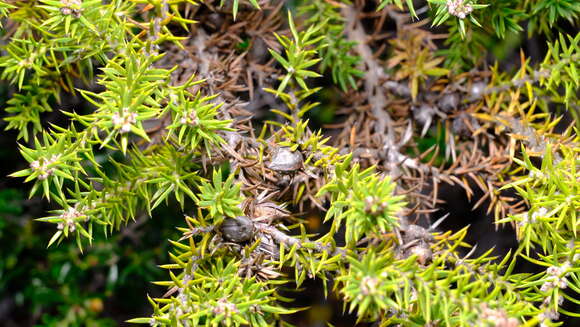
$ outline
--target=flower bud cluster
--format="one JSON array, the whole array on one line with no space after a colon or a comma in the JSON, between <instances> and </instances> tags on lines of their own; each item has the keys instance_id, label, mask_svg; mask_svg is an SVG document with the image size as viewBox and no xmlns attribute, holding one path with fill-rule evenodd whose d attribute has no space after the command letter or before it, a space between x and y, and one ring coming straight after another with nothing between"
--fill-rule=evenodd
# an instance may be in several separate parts
<instances>
[{"instance_id":1,"label":"flower bud cluster","mask_svg":"<svg viewBox=\"0 0 580 327\"><path fill-rule=\"evenodd\" d=\"M183 287L178 288L178 294L177 298L183 308L188 306L188 299L187 295L185 291L187 289L189 281L192 279L192 275L185 273L181 281L183 285Z\"/></svg>"},{"instance_id":2,"label":"flower bud cluster","mask_svg":"<svg viewBox=\"0 0 580 327\"><path fill-rule=\"evenodd\" d=\"M463 19L473 11L473 7L469 4L466 4L464 0L447 0L447 1L446 5L449 13L450 14L457 17L461 19Z\"/></svg>"},{"instance_id":3,"label":"flower bud cluster","mask_svg":"<svg viewBox=\"0 0 580 327\"><path fill-rule=\"evenodd\" d=\"M549 291L554 288L557 287L561 289L565 289L568 285L568 281L565 276L567 275L567 271L571 264L567 262L560 267L554 266L549 267L546 271L546 273L548 276L547 281L541 286L540 290L543 292Z\"/></svg>"},{"instance_id":4,"label":"flower bud cluster","mask_svg":"<svg viewBox=\"0 0 580 327\"><path fill-rule=\"evenodd\" d=\"M200 305L190 300L188 294L188 289L189 283L192 279L192 274L184 273L181 282L182 287L176 287L177 294L174 298L178 301L171 303L169 312L173 315L179 319L179 326L187 327L191 326L190 321L183 315L201 310ZM154 319L149 323L154 322L157 324L151 324L151 326L160 326L161 324L157 323Z\"/></svg>"},{"instance_id":5,"label":"flower bud cluster","mask_svg":"<svg viewBox=\"0 0 580 327\"><path fill-rule=\"evenodd\" d=\"M553 298L552 296L548 296L543 300L542 304L546 307L549 307L551 304L553 300ZM555 302L560 306L562 305L564 301L564 297L562 295L558 295Z\"/></svg>"},{"instance_id":6,"label":"flower bud cluster","mask_svg":"<svg viewBox=\"0 0 580 327\"><path fill-rule=\"evenodd\" d=\"M559 318L559 313L553 309L549 309L538 315L538 319L543 322L541 322L540 327L545 327L549 326L548 322L558 320Z\"/></svg>"},{"instance_id":7,"label":"flower bud cluster","mask_svg":"<svg viewBox=\"0 0 580 327\"><path fill-rule=\"evenodd\" d=\"M121 130L121 133L126 133L130 132L131 128L131 125L135 123L137 119L137 114L132 112L131 111L130 113L128 108L123 108L121 116L119 113L114 113L112 117L112 120L115 128Z\"/></svg>"},{"instance_id":8,"label":"flower bud cluster","mask_svg":"<svg viewBox=\"0 0 580 327\"><path fill-rule=\"evenodd\" d=\"M184 115L180 120L180 123L183 124L188 124L192 126L196 126L200 124L200 121L195 110L191 110L188 114Z\"/></svg>"},{"instance_id":9,"label":"flower bud cluster","mask_svg":"<svg viewBox=\"0 0 580 327\"><path fill-rule=\"evenodd\" d=\"M538 170L539 171L534 170L530 170L529 175L528 173L529 178L541 180L546 178L547 176L542 172Z\"/></svg>"},{"instance_id":10,"label":"flower bud cluster","mask_svg":"<svg viewBox=\"0 0 580 327\"><path fill-rule=\"evenodd\" d=\"M219 315L224 314L225 317L230 317L232 313L236 313L239 311L238 310L235 304L230 302L225 298L222 298L217 301L217 305L213 308L213 312L215 315Z\"/></svg>"},{"instance_id":11,"label":"flower bud cluster","mask_svg":"<svg viewBox=\"0 0 580 327\"><path fill-rule=\"evenodd\" d=\"M360 286L360 290L362 295L367 296L376 293L378 286L380 282L378 278L369 276L365 276L361 281Z\"/></svg>"},{"instance_id":12,"label":"flower bud cluster","mask_svg":"<svg viewBox=\"0 0 580 327\"><path fill-rule=\"evenodd\" d=\"M70 207L59 217L64 220L60 222L56 225L58 230L63 230L67 228L69 232L73 232L77 229L75 224L78 220L78 218L83 216L83 214L73 207Z\"/></svg>"},{"instance_id":13,"label":"flower bud cluster","mask_svg":"<svg viewBox=\"0 0 580 327\"><path fill-rule=\"evenodd\" d=\"M46 179L54 173L54 168L49 168L47 167L53 164L58 160L60 156L58 155L54 155L49 158L50 159L41 158L30 163L30 167L32 170L40 172L40 174L38 178L41 180L45 180Z\"/></svg>"},{"instance_id":14,"label":"flower bud cluster","mask_svg":"<svg viewBox=\"0 0 580 327\"><path fill-rule=\"evenodd\" d=\"M381 201L378 197L374 196L367 196L365 199L365 212L373 216L376 216L384 212L388 207L387 203Z\"/></svg>"},{"instance_id":15,"label":"flower bud cluster","mask_svg":"<svg viewBox=\"0 0 580 327\"><path fill-rule=\"evenodd\" d=\"M502 327L516 327L520 325L517 319L512 317L508 317L507 313L503 310L499 309L490 309L486 303L482 304L482 309L481 318L489 323L493 326Z\"/></svg>"},{"instance_id":16,"label":"flower bud cluster","mask_svg":"<svg viewBox=\"0 0 580 327\"><path fill-rule=\"evenodd\" d=\"M81 5L81 1L79 0L61 0L61 4L64 6L60 8L60 10L61 14L66 16L71 15L72 15L76 18L80 17L82 12Z\"/></svg>"},{"instance_id":17,"label":"flower bud cluster","mask_svg":"<svg viewBox=\"0 0 580 327\"><path fill-rule=\"evenodd\" d=\"M532 224L536 222L538 218L547 216L548 210L548 209L544 207L540 207L540 208L531 213L531 215L529 211L526 216L526 214L524 214L524 219L518 223L522 227L526 225L527 224Z\"/></svg>"}]
</instances>

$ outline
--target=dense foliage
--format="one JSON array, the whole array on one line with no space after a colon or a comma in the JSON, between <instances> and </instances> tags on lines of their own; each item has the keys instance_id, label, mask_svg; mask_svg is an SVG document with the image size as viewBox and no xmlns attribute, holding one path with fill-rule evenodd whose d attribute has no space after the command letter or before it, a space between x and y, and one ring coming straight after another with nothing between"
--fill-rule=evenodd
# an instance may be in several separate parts
<instances>
[{"instance_id":1,"label":"dense foliage","mask_svg":"<svg viewBox=\"0 0 580 327\"><path fill-rule=\"evenodd\" d=\"M152 309L127 321L158 326L288 326L305 308L293 302L308 281L317 280L325 296L339 300L345 313L354 315L356 322L387 326L558 326L580 316L580 151L579 120L580 3L574 0L427 0L336 1L38 0L0 2L3 36L0 70L9 95L3 106L5 129L15 131L20 155L27 163L9 175L25 183L31 199L27 202L15 187L0 192L0 247L15 247L0 260L0 289L8 291L10 281L43 270L24 260L24 247L42 246L54 271L35 276L12 307L24 304L40 308L57 302L62 309L31 321L51 326L114 325L102 303L104 297L118 297L126 284L141 282L129 295L148 299ZM509 231L517 241L514 247L472 245L467 217L448 217L445 188L459 188L472 209L493 217L492 229ZM17 231L42 223L52 227L51 235L38 238ZM89 290L73 285L91 279L91 274L105 279ZM32 224L22 210L31 201L44 208L29 211L37 218ZM143 289L149 280L166 293L150 297ZM51 300L42 300L41 290L46 288ZM63 289L46 286L56 279ZM75 106L63 105L72 98L79 100Z\"/></svg>"}]
</instances>

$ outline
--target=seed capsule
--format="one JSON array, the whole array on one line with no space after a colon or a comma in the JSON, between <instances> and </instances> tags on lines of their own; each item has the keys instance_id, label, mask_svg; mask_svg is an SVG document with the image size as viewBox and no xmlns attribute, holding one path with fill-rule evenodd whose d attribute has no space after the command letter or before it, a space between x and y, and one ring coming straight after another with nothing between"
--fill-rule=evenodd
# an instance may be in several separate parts
<instances>
[{"instance_id":1,"label":"seed capsule","mask_svg":"<svg viewBox=\"0 0 580 327\"><path fill-rule=\"evenodd\" d=\"M459 96L455 93L450 93L452 94L447 94L443 96L443 97L439 99L438 104L439 108L444 112L448 113L452 111L458 107L459 105Z\"/></svg>"},{"instance_id":2,"label":"seed capsule","mask_svg":"<svg viewBox=\"0 0 580 327\"><path fill-rule=\"evenodd\" d=\"M436 112L435 111L435 107L434 109L431 105L425 104L424 104L419 107L412 107L412 111L414 119L417 121L422 125L430 125Z\"/></svg>"},{"instance_id":3,"label":"seed capsule","mask_svg":"<svg viewBox=\"0 0 580 327\"><path fill-rule=\"evenodd\" d=\"M484 94L484 92L487 86L487 84L483 82L477 82L472 84L470 89L469 90L469 94L471 98L476 99L481 98Z\"/></svg>"},{"instance_id":4,"label":"seed capsule","mask_svg":"<svg viewBox=\"0 0 580 327\"><path fill-rule=\"evenodd\" d=\"M402 229L403 233L403 239L404 243L409 243L415 240L427 241L430 242L434 240L433 236L428 230L421 226L413 224L411 224Z\"/></svg>"},{"instance_id":5,"label":"seed capsule","mask_svg":"<svg viewBox=\"0 0 580 327\"><path fill-rule=\"evenodd\" d=\"M292 152L289 148L283 147L277 149L273 155L271 161L267 167L275 171L283 173L291 173L296 171L302 167L303 160L301 152Z\"/></svg>"},{"instance_id":6,"label":"seed capsule","mask_svg":"<svg viewBox=\"0 0 580 327\"><path fill-rule=\"evenodd\" d=\"M471 137L473 133L473 130L476 130L480 128L479 122L472 117L466 114L462 114L453 120L452 126L452 130L454 134L466 137ZM466 121L468 121L471 126L470 128L467 124Z\"/></svg>"},{"instance_id":7,"label":"seed capsule","mask_svg":"<svg viewBox=\"0 0 580 327\"><path fill-rule=\"evenodd\" d=\"M261 37L256 37L253 41L250 49L248 55L249 60L256 63L261 64L262 64L266 62L269 55L268 50L268 46Z\"/></svg>"},{"instance_id":8,"label":"seed capsule","mask_svg":"<svg viewBox=\"0 0 580 327\"><path fill-rule=\"evenodd\" d=\"M238 145L242 142L242 136L237 132L232 132L228 131L224 133L225 137L225 139L230 147L233 149L236 149Z\"/></svg>"},{"instance_id":9,"label":"seed capsule","mask_svg":"<svg viewBox=\"0 0 580 327\"><path fill-rule=\"evenodd\" d=\"M224 17L218 13L213 13L209 15L207 20L206 23L211 29L218 30L221 28L224 23Z\"/></svg>"},{"instance_id":10,"label":"seed capsule","mask_svg":"<svg viewBox=\"0 0 580 327\"><path fill-rule=\"evenodd\" d=\"M431 262L433 257L433 255L432 251L429 246L426 243L422 242L420 244L409 249L409 255L415 255L417 256L417 260L421 265L425 265Z\"/></svg>"},{"instance_id":11,"label":"seed capsule","mask_svg":"<svg viewBox=\"0 0 580 327\"><path fill-rule=\"evenodd\" d=\"M249 240L253 237L254 233L254 225L251 219L245 216L239 216L235 218L229 218L225 219L220 228L220 230L224 239L230 242L239 243L244 242Z\"/></svg>"}]
</instances>

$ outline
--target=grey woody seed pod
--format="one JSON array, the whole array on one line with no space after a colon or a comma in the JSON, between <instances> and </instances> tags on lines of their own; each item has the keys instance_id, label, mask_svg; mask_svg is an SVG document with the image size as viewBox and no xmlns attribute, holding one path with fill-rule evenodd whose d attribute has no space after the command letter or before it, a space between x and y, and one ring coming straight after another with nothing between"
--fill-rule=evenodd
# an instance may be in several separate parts
<instances>
[{"instance_id":1,"label":"grey woody seed pod","mask_svg":"<svg viewBox=\"0 0 580 327\"><path fill-rule=\"evenodd\" d=\"M290 173L294 172L298 170L302 167L303 161L302 154L299 152L292 152L288 147L282 147L277 149L273 155L271 160L267 167L275 171L282 173Z\"/></svg>"},{"instance_id":2,"label":"grey woody seed pod","mask_svg":"<svg viewBox=\"0 0 580 327\"><path fill-rule=\"evenodd\" d=\"M256 37L253 41L250 49L248 55L249 59L253 62L260 64L266 63L268 56L269 58L268 47L267 45L261 37Z\"/></svg>"},{"instance_id":3,"label":"grey woody seed pod","mask_svg":"<svg viewBox=\"0 0 580 327\"><path fill-rule=\"evenodd\" d=\"M425 123L430 123L433 118L435 114L435 109L432 105L424 104L419 107L413 107L412 110L413 116L417 122L418 121L421 125L427 124Z\"/></svg>"},{"instance_id":4,"label":"grey woody seed pod","mask_svg":"<svg viewBox=\"0 0 580 327\"><path fill-rule=\"evenodd\" d=\"M469 90L469 94L470 98L474 99L478 99L482 97L484 94L487 84L484 82L477 82L472 84L470 89Z\"/></svg>"},{"instance_id":5,"label":"grey woody seed pod","mask_svg":"<svg viewBox=\"0 0 580 327\"><path fill-rule=\"evenodd\" d=\"M421 265L425 265L430 263L432 261L433 255L432 251L430 247L427 243L421 241L418 245L414 246L409 249L409 255L415 255L417 256L417 260Z\"/></svg>"},{"instance_id":6,"label":"grey woody seed pod","mask_svg":"<svg viewBox=\"0 0 580 327\"><path fill-rule=\"evenodd\" d=\"M456 109L459 105L460 100L458 94L454 93L449 93L451 94L446 94L439 99L438 104L439 108L444 112L448 113Z\"/></svg>"},{"instance_id":7,"label":"grey woody seed pod","mask_svg":"<svg viewBox=\"0 0 580 327\"><path fill-rule=\"evenodd\" d=\"M434 240L433 236L428 230L421 226L412 224L406 226L402 231L404 232L403 237L404 243L409 243L415 240L419 240L426 241L430 242Z\"/></svg>"},{"instance_id":8,"label":"grey woody seed pod","mask_svg":"<svg viewBox=\"0 0 580 327\"><path fill-rule=\"evenodd\" d=\"M220 228L222 235L226 241L237 243L241 243L249 240L253 237L254 233L254 225L251 219L245 216L239 216L235 218L229 218L225 219Z\"/></svg>"}]
</instances>

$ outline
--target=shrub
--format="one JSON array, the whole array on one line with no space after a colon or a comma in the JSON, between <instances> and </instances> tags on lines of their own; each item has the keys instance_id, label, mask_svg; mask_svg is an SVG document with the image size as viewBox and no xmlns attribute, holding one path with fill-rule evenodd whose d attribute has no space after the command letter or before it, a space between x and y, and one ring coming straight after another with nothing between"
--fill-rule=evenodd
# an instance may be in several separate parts
<instances>
[{"instance_id":1,"label":"shrub","mask_svg":"<svg viewBox=\"0 0 580 327\"><path fill-rule=\"evenodd\" d=\"M154 326L289 325L287 317L304 309L291 302L306 280L320 280L326 296L335 295L358 322L373 322L381 326L557 326L564 316L580 317L579 211L580 203L580 140L573 119L578 118L580 34L569 34L579 22L580 4L573 0L497 1L452 0L352 2L322 0L286 2L273 1L111 0L1 1L5 39L0 62L1 76L15 91L5 105L7 129L17 129L19 149L28 166L9 175L30 183L30 196L44 198L53 208L37 221L53 224L54 232L46 241L50 249L72 242L82 251L127 228L144 214L154 218L168 206L186 216L171 246L166 280L153 283L168 290L163 296L150 298L151 315L128 320ZM448 230L440 189L447 185L460 186L472 206L494 216L494 229L514 230L518 243L506 254L468 244L469 227ZM83 108L62 108L63 98L77 96L88 104ZM308 214L321 213L324 226L317 228ZM525 261L534 265L533 273L521 268Z\"/></svg>"}]
</instances>

